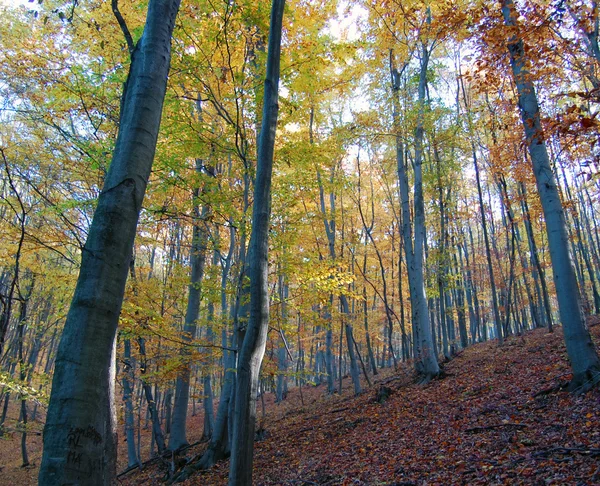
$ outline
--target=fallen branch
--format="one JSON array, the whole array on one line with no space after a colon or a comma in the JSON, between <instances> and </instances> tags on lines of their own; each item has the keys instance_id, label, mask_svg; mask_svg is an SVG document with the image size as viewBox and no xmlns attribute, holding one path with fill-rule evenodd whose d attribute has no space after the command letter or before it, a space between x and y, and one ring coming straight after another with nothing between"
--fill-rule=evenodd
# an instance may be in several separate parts
<instances>
[{"instance_id":1,"label":"fallen branch","mask_svg":"<svg viewBox=\"0 0 600 486\"><path fill-rule=\"evenodd\" d=\"M326 412L327 414L331 414L344 411L350 410L353 407L343 407L345 408L340 408L336 409Z\"/></svg>"},{"instance_id":2,"label":"fallen branch","mask_svg":"<svg viewBox=\"0 0 600 486\"><path fill-rule=\"evenodd\" d=\"M543 396L562 391L568 387L568 382L566 383L560 383L549 388L547 388L535 393L532 398L536 398L540 396ZM565 375L560 375L563 376Z\"/></svg>"},{"instance_id":3,"label":"fallen branch","mask_svg":"<svg viewBox=\"0 0 600 486\"><path fill-rule=\"evenodd\" d=\"M600 456L600 448L590 448L582 447L578 448L556 447L547 450L541 451L537 451L532 454L535 456L542 457L546 457L554 453L567 455L568 454L578 454L594 456Z\"/></svg>"},{"instance_id":4,"label":"fallen branch","mask_svg":"<svg viewBox=\"0 0 600 486\"><path fill-rule=\"evenodd\" d=\"M166 451L161 455L156 456L152 458L138 464L130 466L117 475L117 479L126 475L132 471L137 470L137 469L142 470L146 466L163 459L167 459L175 453L179 454L190 448L200 444L204 441L199 441L182 447L176 451Z\"/></svg>"},{"instance_id":5,"label":"fallen branch","mask_svg":"<svg viewBox=\"0 0 600 486\"><path fill-rule=\"evenodd\" d=\"M466 430L467 433L472 433L501 428L505 427L526 428L529 426L525 424L511 423L504 423L502 424L497 424L486 426L478 426L467 429Z\"/></svg>"}]
</instances>

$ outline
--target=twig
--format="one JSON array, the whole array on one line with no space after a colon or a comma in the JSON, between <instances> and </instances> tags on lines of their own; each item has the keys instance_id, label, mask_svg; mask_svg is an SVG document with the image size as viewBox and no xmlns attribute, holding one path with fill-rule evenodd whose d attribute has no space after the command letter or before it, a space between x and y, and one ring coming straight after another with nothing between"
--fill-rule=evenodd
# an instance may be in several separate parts
<instances>
[{"instance_id":1,"label":"twig","mask_svg":"<svg viewBox=\"0 0 600 486\"><path fill-rule=\"evenodd\" d=\"M342 408L336 409L326 412L327 414L331 414L339 412L346 411L352 408L353 407L346 407Z\"/></svg>"}]
</instances>

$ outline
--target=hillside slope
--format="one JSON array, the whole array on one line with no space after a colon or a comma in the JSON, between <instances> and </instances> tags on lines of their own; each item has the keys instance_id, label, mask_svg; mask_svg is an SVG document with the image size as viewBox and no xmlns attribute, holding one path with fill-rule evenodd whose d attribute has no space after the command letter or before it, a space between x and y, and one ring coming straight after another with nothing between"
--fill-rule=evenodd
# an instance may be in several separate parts
<instances>
[{"instance_id":1,"label":"hillside slope","mask_svg":"<svg viewBox=\"0 0 600 486\"><path fill-rule=\"evenodd\" d=\"M264 397L266 439L256 443L254 477L255 485L519 485L600 485L600 390L596 389L584 396L575 396L550 389L569 378L569 370L560 329L551 335L540 329L520 337L512 337L501 349L493 342L472 346L445 365L446 377L423 386L413 384L410 369L385 370L377 378L377 383L358 397L353 397L349 378L342 395L327 396L323 387L303 387L303 405L297 388L291 390L286 401L276 405L271 394ZM27 442L33 466L20 469L20 433L10 433L0 441L0 484L35 485L41 453L41 423L35 423ZM161 484L169 464L151 463L141 471L133 471L119 477L118 483L127 486ZM224 462L207 472L198 473L183 485L226 485L228 462ZM189 418L189 440L198 440L202 432L202 415ZM121 437L119 443L119 466L122 471L126 465L126 444ZM381 404L375 400L377 391L383 386L391 388L391 396ZM600 343L600 317L590 321L596 343ZM185 451L188 458L201 454L205 443ZM149 449L149 430L142 430L143 450ZM261 418L263 403L259 401L258 412Z\"/></svg>"},{"instance_id":2,"label":"hillside slope","mask_svg":"<svg viewBox=\"0 0 600 486\"><path fill-rule=\"evenodd\" d=\"M560 329L551 335L540 329L520 337L512 337L501 349L493 342L474 345L445 365L446 377L425 386L413 385L408 369L380 378L379 383L358 397L353 397L348 388L342 396L326 396L322 387L303 388L304 407L300 402L297 390L293 390L287 401L280 405L274 404L271 396L266 399L266 439L256 443L254 482L260 485L361 485L368 484L407 485L552 485L600 485L600 390L596 389L584 396L576 396L550 389L570 376ZM209 472L199 473L183 484L211 485L226 484L228 463L222 463ZM120 478L123 484L158 484L164 472L156 465ZM382 386L391 388L391 396L381 404L375 400L377 390ZM592 325L596 343L600 335L600 325ZM201 453L202 445L187 452L188 456Z\"/></svg>"}]
</instances>

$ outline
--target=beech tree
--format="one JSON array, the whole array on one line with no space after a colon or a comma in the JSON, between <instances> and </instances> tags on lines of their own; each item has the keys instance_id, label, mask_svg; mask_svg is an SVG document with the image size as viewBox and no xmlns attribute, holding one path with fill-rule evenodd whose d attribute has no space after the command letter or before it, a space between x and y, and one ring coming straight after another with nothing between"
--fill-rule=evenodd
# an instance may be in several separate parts
<instances>
[{"instance_id":1,"label":"beech tree","mask_svg":"<svg viewBox=\"0 0 600 486\"><path fill-rule=\"evenodd\" d=\"M138 219L155 152L170 63L171 38L180 0L150 0L144 33L131 52L131 66L122 99L119 132L112 160L82 254L79 277L57 354L52 389L44 433L44 451L39 477L40 484L49 485L76 483L111 485L115 474L116 444L114 391L115 381L115 336L126 283Z\"/></svg>"},{"instance_id":2,"label":"beech tree","mask_svg":"<svg viewBox=\"0 0 600 486\"><path fill-rule=\"evenodd\" d=\"M253 451L259 371L264 354L267 336L269 315L268 276L268 250L271 198L271 186L275 139L277 127L282 25L285 0L273 0L269 35L261 130L258 141L257 167L252 214L252 229L249 246L248 259L250 287L250 315L240 349L238 359L229 481L230 486L252 485L252 471Z\"/></svg>"},{"instance_id":3,"label":"beech tree","mask_svg":"<svg viewBox=\"0 0 600 486\"><path fill-rule=\"evenodd\" d=\"M502 14L509 31L508 47L513 74L519 98L519 107L525 133L527 146L531 159L546 223L554 278L567 350L573 371L573 377L570 384L571 390L586 391L600 381L600 361L586 324L571 254L569 250L569 241L563 207L558 191L556 178L551 168L540 118L540 112L535 87L529 75L528 60L520 34L515 3L511 0L502 0Z\"/></svg>"}]
</instances>

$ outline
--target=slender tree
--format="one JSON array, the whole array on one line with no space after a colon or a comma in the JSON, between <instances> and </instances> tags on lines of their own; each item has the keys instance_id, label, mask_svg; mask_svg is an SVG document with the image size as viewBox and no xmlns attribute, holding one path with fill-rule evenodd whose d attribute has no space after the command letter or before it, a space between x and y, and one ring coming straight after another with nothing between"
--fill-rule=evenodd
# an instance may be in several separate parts
<instances>
[{"instance_id":1,"label":"slender tree","mask_svg":"<svg viewBox=\"0 0 600 486\"><path fill-rule=\"evenodd\" d=\"M259 372L265 350L269 315L268 276L268 237L270 220L271 184L278 113L278 98L283 11L286 0L273 0L271 14L263 104L262 125L258 141L257 169L254 190L254 202L252 216L252 228L249 247L248 260L250 287L250 315L244 338L239 351L236 386L229 483L232 486L243 486L252 484L253 449L256 415L256 402Z\"/></svg>"}]
</instances>

